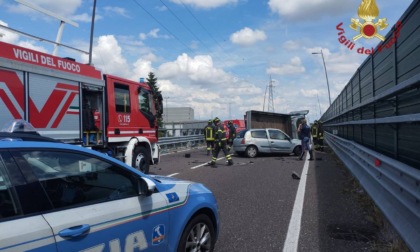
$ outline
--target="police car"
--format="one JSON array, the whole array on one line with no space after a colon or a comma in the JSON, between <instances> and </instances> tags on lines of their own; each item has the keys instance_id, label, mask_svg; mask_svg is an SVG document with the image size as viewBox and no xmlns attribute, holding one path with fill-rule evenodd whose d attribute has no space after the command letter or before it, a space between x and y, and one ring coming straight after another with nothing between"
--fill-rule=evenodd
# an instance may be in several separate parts
<instances>
[{"instance_id":1,"label":"police car","mask_svg":"<svg viewBox=\"0 0 420 252\"><path fill-rule=\"evenodd\" d=\"M213 251L219 230L218 205L211 191L201 184L160 176L146 175L107 155L88 149L63 143L44 141L37 141L25 135L16 136L12 134L0 137L0 147L0 251L82 251L86 252L109 251Z\"/></svg>"}]
</instances>

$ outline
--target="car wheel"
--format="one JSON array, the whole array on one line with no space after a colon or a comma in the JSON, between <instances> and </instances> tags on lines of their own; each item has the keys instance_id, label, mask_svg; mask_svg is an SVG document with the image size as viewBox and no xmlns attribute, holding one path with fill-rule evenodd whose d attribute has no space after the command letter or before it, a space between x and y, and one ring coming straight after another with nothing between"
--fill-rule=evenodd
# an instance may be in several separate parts
<instances>
[{"instance_id":1,"label":"car wheel","mask_svg":"<svg viewBox=\"0 0 420 252\"><path fill-rule=\"evenodd\" d=\"M300 155L302 151L302 147L300 146L296 146L293 151L293 153L295 156L299 156Z\"/></svg>"},{"instance_id":2,"label":"car wheel","mask_svg":"<svg viewBox=\"0 0 420 252\"><path fill-rule=\"evenodd\" d=\"M245 151L247 156L251 158L253 158L257 156L258 152L257 148L254 146L249 146L245 149L247 150Z\"/></svg>"},{"instance_id":3,"label":"car wheel","mask_svg":"<svg viewBox=\"0 0 420 252\"><path fill-rule=\"evenodd\" d=\"M141 146L137 146L134 150L132 162L132 166L137 169L147 174L149 173L150 161L150 156L145 147Z\"/></svg>"},{"instance_id":4,"label":"car wheel","mask_svg":"<svg viewBox=\"0 0 420 252\"><path fill-rule=\"evenodd\" d=\"M214 227L210 219L207 215L201 214L192 218L184 230L180 240L177 252L202 251L211 252L214 250L215 240L216 239Z\"/></svg>"}]
</instances>

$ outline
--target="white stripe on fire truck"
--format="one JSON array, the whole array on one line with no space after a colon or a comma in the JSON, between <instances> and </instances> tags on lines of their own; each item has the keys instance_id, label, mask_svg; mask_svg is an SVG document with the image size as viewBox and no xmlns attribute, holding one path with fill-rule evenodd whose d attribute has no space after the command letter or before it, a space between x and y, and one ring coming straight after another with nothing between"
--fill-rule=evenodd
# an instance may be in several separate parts
<instances>
[{"instance_id":1,"label":"white stripe on fire truck","mask_svg":"<svg viewBox=\"0 0 420 252\"><path fill-rule=\"evenodd\" d=\"M74 106L70 106L68 110L67 109L67 113L79 113L80 112L79 107Z\"/></svg>"},{"instance_id":2,"label":"white stripe on fire truck","mask_svg":"<svg viewBox=\"0 0 420 252\"><path fill-rule=\"evenodd\" d=\"M129 134L139 134L139 132L137 131L120 131L120 134L118 135ZM155 130L146 130L148 131L143 131L143 134L150 133L155 133ZM115 131L109 131L109 134L115 134Z\"/></svg>"},{"instance_id":3,"label":"white stripe on fire truck","mask_svg":"<svg viewBox=\"0 0 420 252\"><path fill-rule=\"evenodd\" d=\"M72 135L76 134L77 136L79 133L79 131L75 130L77 131L38 131L39 134L44 135L59 135L63 134L70 135L70 134Z\"/></svg>"}]
</instances>

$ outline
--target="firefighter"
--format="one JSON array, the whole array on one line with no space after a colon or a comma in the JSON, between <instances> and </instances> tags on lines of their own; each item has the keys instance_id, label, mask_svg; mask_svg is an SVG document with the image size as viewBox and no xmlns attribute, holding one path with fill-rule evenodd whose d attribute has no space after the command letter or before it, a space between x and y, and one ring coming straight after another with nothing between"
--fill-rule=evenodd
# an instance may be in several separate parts
<instances>
[{"instance_id":1,"label":"firefighter","mask_svg":"<svg viewBox=\"0 0 420 252\"><path fill-rule=\"evenodd\" d=\"M222 150L227 160L228 166L233 165L233 162L231 156L228 151L227 149L227 145L226 132L223 126L220 122L220 120L217 116L213 121L213 122L215 126L215 150L214 148L212 159L208 164L214 166L216 163L217 158L220 151L221 150Z\"/></svg>"},{"instance_id":2,"label":"firefighter","mask_svg":"<svg viewBox=\"0 0 420 252\"><path fill-rule=\"evenodd\" d=\"M233 140L236 136L236 128L234 126L232 121L228 121L228 125L229 135L227 148L229 152L231 149L233 144Z\"/></svg>"},{"instance_id":3,"label":"firefighter","mask_svg":"<svg viewBox=\"0 0 420 252\"><path fill-rule=\"evenodd\" d=\"M319 145L318 136L318 122L316 119L313 124L311 126L311 134L315 150L317 150Z\"/></svg>"},{"instance_id":4,"label":"firefighter","mask_svg":"<svg viewBox=\"0 0 420 252\"><path fill-rule=\"evenodd\" d=\"M323 131L324 133L323 129L323 125L321 121L319 121L318 124L318 140L319 148L322 152L324 149L324 141L323 143L324 138Z\"/></svg>"},{"instance_id":5,"label":"firefighter","mask_svg":"<svg viewBox=\"0 0 420 252\"><path fill-rule=\"evenodd\" d=\"M323 135L322 124L321 122L316 120L312 126L311 127L311 135L313 139L314 145L314 149L317 150L323 151Z\"/></svg>"},{"instance_id":6,"label":"firefighter","mask_svg":"<svg viewBox=\"0 0 420 252\"><path fill-rule=\"evenodd\" d=\"M213 122L211 119L208 121L208 125L204 128L205 139L207 146L207 155L208 155L214 151L214 131Z\"/></svg>"}]
</instances>

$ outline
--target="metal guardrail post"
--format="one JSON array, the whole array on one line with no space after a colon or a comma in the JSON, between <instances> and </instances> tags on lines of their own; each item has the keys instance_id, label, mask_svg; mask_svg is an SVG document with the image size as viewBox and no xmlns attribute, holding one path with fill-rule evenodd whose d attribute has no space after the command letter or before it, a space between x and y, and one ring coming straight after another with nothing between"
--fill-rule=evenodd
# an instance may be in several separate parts
<instances>
[{"instance_id":1,"label":"metal guardrail post","mask_svg":"<svg viewBox=\"0 0 420 252\"><path fill-rule=\"evenodd\" d=\"M409 248L417 252L420 247L420 170L414 168L369 149L352 141L347 140L325 132L325 139L328 144L357 179L375 203L409 247Z\"/></svg>"}]
</instances>

